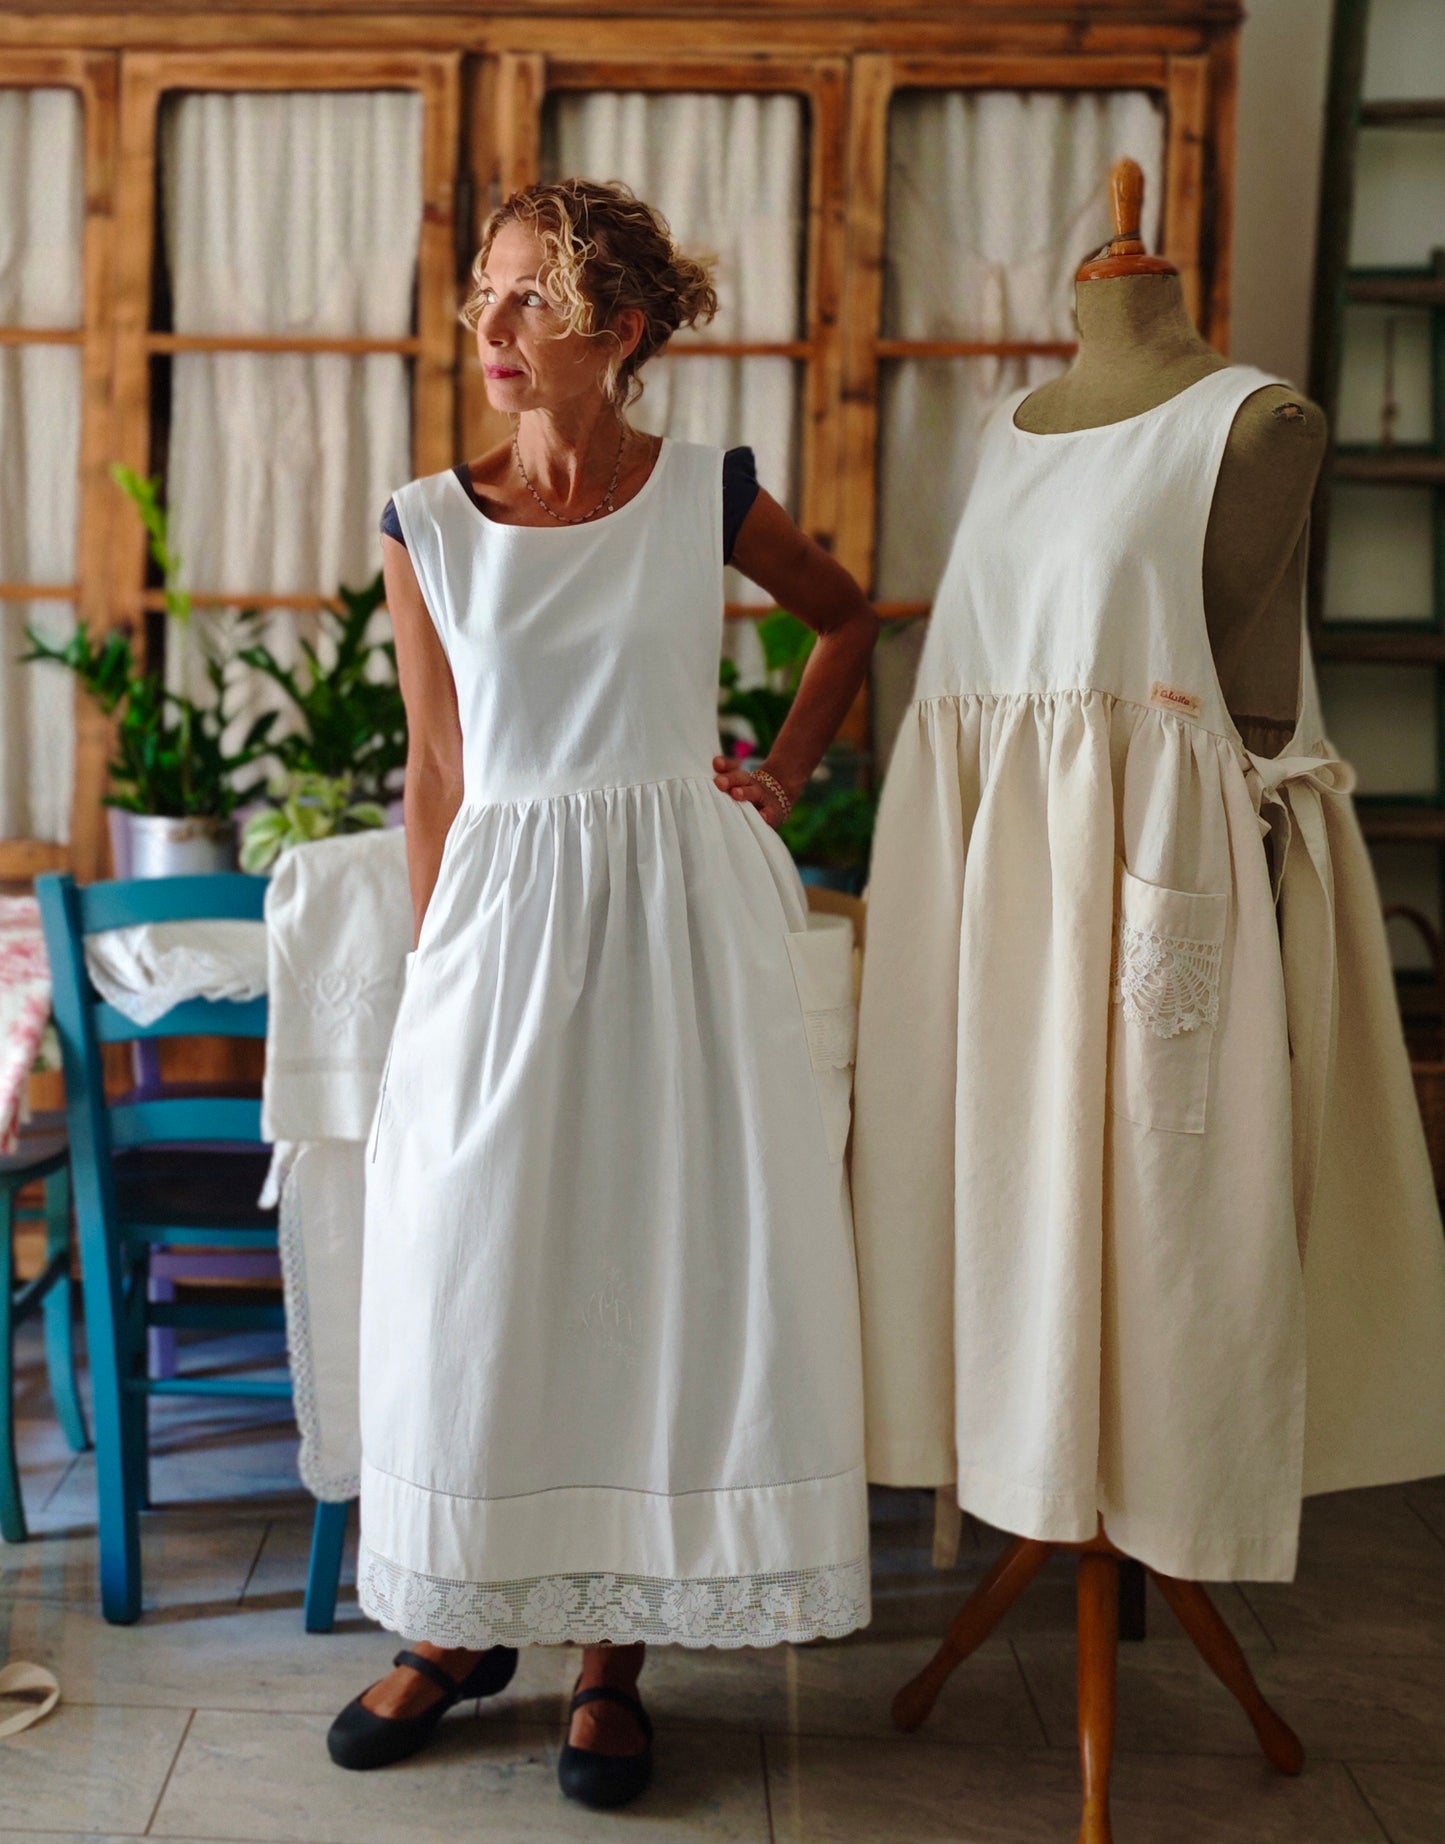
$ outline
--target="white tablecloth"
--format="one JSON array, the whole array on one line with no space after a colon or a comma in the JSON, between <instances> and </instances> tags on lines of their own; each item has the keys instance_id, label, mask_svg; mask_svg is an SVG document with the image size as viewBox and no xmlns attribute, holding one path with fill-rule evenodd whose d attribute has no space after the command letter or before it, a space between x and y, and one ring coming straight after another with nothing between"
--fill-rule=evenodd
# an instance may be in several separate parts
<instances>
[{"instance_id":1,"label":"white tablecloth","mask_svg":"<svg viewBox=\"0 0 1445 1844\"><path fill-rule=\"evenodd\" d=\"M364 1201L364 1152L414 929L402 830L390 829L340 837L289 849L272 878L266 905L270 999L262 1129L276 1148L265 1201L279 1201L281 1253L302 1482L321 1500L345 1501L359 1492L359 1315Z\"/></svg>"}]
</instances>

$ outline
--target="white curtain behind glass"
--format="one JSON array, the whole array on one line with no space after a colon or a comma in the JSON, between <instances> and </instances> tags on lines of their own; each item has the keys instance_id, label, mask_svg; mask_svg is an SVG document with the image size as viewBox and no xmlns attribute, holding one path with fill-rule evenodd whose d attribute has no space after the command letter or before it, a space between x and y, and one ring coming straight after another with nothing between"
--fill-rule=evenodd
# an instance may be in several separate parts
<instances>
[{"instance_id":1,"label":"white curtain behind glass","mask_svg":"<svg viewBox=\"0 0 1445 1844\"><path fill-rule=\"evenodd\" d=\"M719 314L698 333L705 338L762 341L790 341L804 336L806 104L801 97L779 94L601 92L589 94L559 93L550 100L545 123L543 162L545 176L622 181L662 213L682 248L691 254L715 256ZM796 512L801 367L790 359L662 357L645 366L645 392L631 416L637 427L685 440L754 448L761 485ZM727 650L751 678L761 655L750 623L730 623ZM767 605L766 594L729 569L726 592L730 601Z\"/></svg>"},{"instance_id":2,"label":"white curtain behind glass","mask_svg":"<svg viewBox=\"0 0 1445 1844\"><path fill-rule=\"evenodd\" d=\"M189 94L173 99L162 118L161 157L164 239L176 331L399 338L411 334L422 203L420 97L411 92ZM334 593L339 583L359 588L380 569L379 515L388 496L412 475L409 361L394 355L183 353L175 356L166 485L173 537L186 587L248 592ZM279 609L266 623L266 640L280 659L294 659L298 634L315 634L316 616ZM199 648L172 626L169 679L198 693L203 684ZM239 710L249 716L273 703L268 687L253 681Z\"/></svg>"},{"instance_id":3,"label":"white curtain behind glass","mask_svg":"<svg viewBox=\"0 0 1445 1844\"><path fill-rule=\"evenodd\" d=\"M890 120L884 332L889 338L1072 341L1072 278L1081 261L1112 234L1108 182L1113 163L1126 154L1138 161L1145 176L1144 238L1151 251L1158 248L1163 164L1163 116L1147 93L906 91L895 99ZM1041 383L1065 367L1058 359L901 361L884 366L881 392L878 593L885 600L928 600L937 585L973 466L977 430L992 405L1014 388Z\"/></svg>"},{"instance_id":4,"label":"white curtain behind glass","mask_svg":"<svg viewBox=\"0 0 1445 1844\"><path fill-rule=\"evenodd\" d=\"M83 314L84 130L81 98L71 89L0 89L0 325L79 327ZM75 581L81 412L81 354L77 345L0 346L0 579L65 584ZM75 686L69 674L60 668L18 664L28 624L60 642L74 629L71 604L38 600L0 605L0 837L68 840L73 784Z\"/></svg>"}]
</instances>

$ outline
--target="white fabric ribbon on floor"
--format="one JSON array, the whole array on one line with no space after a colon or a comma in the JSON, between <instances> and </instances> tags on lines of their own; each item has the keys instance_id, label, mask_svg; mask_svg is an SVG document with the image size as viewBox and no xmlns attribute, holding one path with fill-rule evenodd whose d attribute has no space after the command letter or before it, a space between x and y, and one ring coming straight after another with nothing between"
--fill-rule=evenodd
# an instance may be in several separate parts
<instances>
[{"instance_id":1,"label":"white fabric ribbon on floor","mask_svg":"<svg viewBox=\"0 0 1445 1844\"><path fill-rule=\"evenodd\" d=\"M7 1717L0 1718L0 1738L14 1735L42 1720L60 1701L60 1686L55 1676L44 1667L25 1661L14 1661L0 1668L0 1700L18 1697L27 1693L40 1693L40 1700Z\"/></svg>"},{"instance_id":2,"label":"white fabric ribbon on floor","mask_svg":"<svg viewBox=\"0 0 1445 1844\"><path fill-rule=\"evenodd\" d=\"M1247 782L1263 829L1274 839L1271 876L1278 912L1290 1048L1293 1113L1293 1164L1297 1233L1301 1260L1307 1247L1338 1026L1338 991L1333 874L1324 804L1326 796L1348 794L1356 785L1355 769L1321 745L1319 753L1268 758L1245 749Z\"/></svg>"}]
</instances>

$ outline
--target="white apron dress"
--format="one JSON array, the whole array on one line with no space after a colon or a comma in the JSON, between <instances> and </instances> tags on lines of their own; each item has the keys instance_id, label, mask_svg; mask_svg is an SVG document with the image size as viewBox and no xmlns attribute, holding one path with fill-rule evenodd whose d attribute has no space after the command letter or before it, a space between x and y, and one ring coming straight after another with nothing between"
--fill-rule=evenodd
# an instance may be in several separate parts
<instances>
[{"instance_id":1,"label":"white apron dress","mask_svg":"<svg viewBox=\"0 0 1445 1844\"><path fill-rule=\"evenodd\" d=\"M1058 1542L1091 1539L1100 1519L1121 1549L1177 1577L1287 1579L1294 1573L1301 1492L1419 1477L1445 1469L1445 1253L1398 1017L1375 884L1348 792L1354 778L1325 738L1301 608L1299 696L1293 734L1275 754L1252 752L1228 711L1206 630L1201 563L1217 475L1235 412L1272 375L1237 365L1207 376L1157 408L1104 427L1043 436L1013 424L1025 388L999 405L988 426L884 788L872 863L854 1107L853 1193L863 1313L869 1478L902 1485L956 1482L960 1505L1007 1532Z\"/></svg>"},{"instance_id":2,"label":"white apron dress","mask_svg":"<svg viewBox=\"0 0 1445 1844\"><path fill-rule=\"evenodd\" d=\"M851 949L846 932L808 928L803 889L786 847L753 808L717 790L712 777L723 609L722 449L667 439L641 492L612 515L582 525L534 528L489 521L450 471L410 482L394 498L406 545L455 677L466 787L408 972L369 1146L360 1359L362 1462L358 1596L364 1612L401 1634L450 1646L639 1640L729 1646L842 1634L869 1618L857 1285L842 1159L847 1129Z\"/></svg>"}]
</instances>

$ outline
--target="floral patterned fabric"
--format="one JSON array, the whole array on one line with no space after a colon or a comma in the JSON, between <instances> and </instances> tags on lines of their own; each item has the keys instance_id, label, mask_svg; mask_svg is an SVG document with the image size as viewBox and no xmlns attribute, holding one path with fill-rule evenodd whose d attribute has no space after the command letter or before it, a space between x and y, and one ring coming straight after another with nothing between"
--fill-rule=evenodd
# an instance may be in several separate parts
<instances>
[{"instance_id":1,"label":"floral patterned fabric","mask_svg":"<svg viewBox=\"0 0 1445 1844\"><path fill-rule=\"evenodd\" d=\"M33 1068L59 1068L59 1049L50 1022L51 982L36 898L28 896L0 898L0 1154L15 1151L27 1080Z\"/></svg>"}]
</instances>

